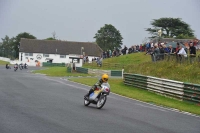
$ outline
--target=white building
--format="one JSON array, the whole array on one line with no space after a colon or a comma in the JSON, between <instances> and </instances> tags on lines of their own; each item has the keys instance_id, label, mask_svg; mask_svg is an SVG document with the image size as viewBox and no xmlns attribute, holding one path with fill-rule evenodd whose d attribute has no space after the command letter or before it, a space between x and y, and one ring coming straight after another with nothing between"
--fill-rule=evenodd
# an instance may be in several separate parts
<instances>
[{"instance_id":1,"label":"white building","mask_svg":"<svg viewBox=\"0 0 200 133\"><path fill-rule=\"evenodd\" d=\"M36 64L40 63L41 66L43 62L60 63L66 63L64 64L71 63L75 63L78 67L82 66L82 59L83 55L88 56L88 57L90 61L95 57L99 57L101 55L102 51L102 50L97 44L88 42L74 42L68 41L50 40L46 40L28 39L24 39L22 38L20 42L19 59L22 63L27 63L31 66L36 66Z\"/></svg>"}]
</instances>

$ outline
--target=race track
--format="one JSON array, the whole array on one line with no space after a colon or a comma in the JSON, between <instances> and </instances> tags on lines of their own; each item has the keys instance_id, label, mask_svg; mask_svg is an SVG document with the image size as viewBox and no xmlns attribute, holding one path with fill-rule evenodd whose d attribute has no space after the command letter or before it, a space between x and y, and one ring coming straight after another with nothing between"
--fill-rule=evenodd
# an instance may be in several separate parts
<instances>
[{"instance_id":1,"label":"race track","mask_svg":"<svg viewBox=\"0 0 200 133\"><path fill-rule=\"evenodd\" d=\"M29 70L18 70L14 73L13 68L10 70L6 70L4 66L0 66L0 133L200 133L200 119L199 117L181 113L168 109L151 105L144 103L119 96L114 94L110 94L104 107L100 110L95 108L95 104L88 107L83 106L83 97L89 89L89 87L58 78L54 78L36 74L31 74L29 71L36 68L29 68Z\"/></svg>"}]
</instances>

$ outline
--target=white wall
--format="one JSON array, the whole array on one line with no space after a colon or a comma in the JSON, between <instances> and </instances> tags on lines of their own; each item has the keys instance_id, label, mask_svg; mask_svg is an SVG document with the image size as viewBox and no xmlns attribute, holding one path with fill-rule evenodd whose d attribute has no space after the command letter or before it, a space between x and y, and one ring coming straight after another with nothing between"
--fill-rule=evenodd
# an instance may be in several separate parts
<instances>
[{"instance_id":1,"label":"white wall","mask_svg":"<svg viewBox=\"0 0 200 133\"><path fill-rule=\"evenodd\" d=\"M10 62L10 59L9 58L1 57L0 56L0 60L8 62Z\"/></svg>"},{"instance_id":2,"label":"white wall","mask_svg":"<svg viewBox=\"0 0 200 133\"><path fill-rule=\"evenodd\" d=\"M17 64L21 63L17 60L10 60L9 58L1 57L0 56L0 60L8 62L10 62L10 64L14 64L19 63Z\"/></svg>"},{"instance_id":3,"label":"white wall","mask_svg":"<svg viewBox=\"0 0 200 133\"><path fill-rule=\"evenodd\" d=\"M79 59L80 55L66 55L66 58L60 58L60 55L58 54L49 54L49 57L44 57L43 53L33 53L33 56L25 56L25 54L26 53L19 52L19 61L22 63L26 63L30 66L36 66L35 60L41 61L40 62L42 66L42 62L46 62L49 61L45 59L48 58L54 59L53 60L52 64L53 63L71 63L72 60L68 58L71 57L78 57ZM81 67L82 65L82 58L79 63L75 63L77 67ZM21 53L22 53L22 62L21 59ZM39 57L40 55L41 59L36 57ZM29 58L29 63L28 61Z\"/></svg>"}]
</instances>

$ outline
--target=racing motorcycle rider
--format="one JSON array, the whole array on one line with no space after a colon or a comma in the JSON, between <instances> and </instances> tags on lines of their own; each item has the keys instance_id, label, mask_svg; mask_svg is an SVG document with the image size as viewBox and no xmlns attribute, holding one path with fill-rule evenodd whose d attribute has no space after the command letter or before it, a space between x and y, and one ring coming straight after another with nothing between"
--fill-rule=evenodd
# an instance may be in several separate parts
<instances>
[{"instance_id":1,"label":"racing motorcycle rider","mask_svg":"<svg viewBox=\"0 0 200 133\"><path fill-rule=\"evenodd\" d=\"M18 70L18 64L17 63L13 66L16 67Z\"/></svg>"},{"instance_id":2,"label":"racing motorcycle rider","mask_svg":"<svg viewBox=\"0 0 200 133\"><path fill-rule=\"evenodd\" d=\"M103 74L101 78L99 79L97 83L93 85L91 89L90 88L89 93L84 96L84 99L87 99L91 93L95 92L93 91L98 87L102 87L100 86L104 83L107 83L108 82L108 78L109 78L107 74Z\"/></svg>"},{"instance_id":3,"label":"racing motorcycle rider","mask_svg":"<svg viewBox=\"0 0 200 133\"><path fill-rule=\"evenodd\" d=\"M24 67L24 69L27 69L27 65L28 66L25 62Z\"/></svg>"},{"instance_id":4,"label":"racing motorcycle rider","mask_svg":"<svg viewBox=\"0 0 200 133\"><path fill-rule=\"evenodd\" d=\"M6 69L10 69L10 68L9 64L6 64Z\"/></svg>"}]
</instances>

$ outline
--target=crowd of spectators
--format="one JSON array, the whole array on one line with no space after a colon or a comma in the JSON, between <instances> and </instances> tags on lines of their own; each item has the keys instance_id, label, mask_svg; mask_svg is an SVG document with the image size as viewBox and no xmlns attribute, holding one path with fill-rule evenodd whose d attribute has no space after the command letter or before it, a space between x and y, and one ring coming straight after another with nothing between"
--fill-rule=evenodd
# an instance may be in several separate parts
<instances>
[{"instance_id":1,"label":"crowd of spectators","mask_svg":"<svg viewBox=\"0 0 200 133\"><path fill-rule=\"evenodd\" d=\"M130 54L140 52L144 52L144 54L148 55L148 54L152 56L152 61L155 61L164 59L164 55L167 54L183 55L184 57L191 56L195 57L196 55L196 50L199 50L200 48L200 42L198 41L194 42L190 41L191 42L177 42L177 46L176 47L172 47L172 45L167 45L169 46L165 45L169 43L170 42L161 42L155 43L151 42L145 43L147 44L134 45L130 47L129 48L125 46L121 49L114 47L113 50L111 50L103 51L102 55L99 55L101 56L97 58L93 58L92 61L96 61L98 65L102 66L102 60L106 58L109 58L121 56L128 54ZM182 43L185 47L185 48L182 47ZM189 54L188 52L189 50Z\"/></svg>"}]
</instances>

